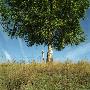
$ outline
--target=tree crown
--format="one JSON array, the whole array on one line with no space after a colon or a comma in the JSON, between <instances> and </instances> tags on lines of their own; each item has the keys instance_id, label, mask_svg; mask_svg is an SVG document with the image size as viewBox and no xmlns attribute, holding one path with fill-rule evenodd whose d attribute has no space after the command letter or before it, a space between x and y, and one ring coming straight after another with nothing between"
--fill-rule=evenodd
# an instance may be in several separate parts
<instances>
[{"instance_id":1,"label":"tree crown","mask_svg":"<svg viewBox=\"0 0 90 90\"><path fill-rule=\"evenodd\" d=\"M51 44L55 49L60 50L64 48L66 46L70 44L73 45L77 45L85 40L85 37L84 32L80 26L80 19L83 18L84 18L85 12L88 9L89 5L89 1L87 0L0 0L0 15L1 23L4 28L4 31L8 32L8 35L12 37L10 38L18 37L18 36L23 39L24 39L28 46L31 46L35 44L38 45L42 44L47 45Z\"/></svg>"}]
</instances>

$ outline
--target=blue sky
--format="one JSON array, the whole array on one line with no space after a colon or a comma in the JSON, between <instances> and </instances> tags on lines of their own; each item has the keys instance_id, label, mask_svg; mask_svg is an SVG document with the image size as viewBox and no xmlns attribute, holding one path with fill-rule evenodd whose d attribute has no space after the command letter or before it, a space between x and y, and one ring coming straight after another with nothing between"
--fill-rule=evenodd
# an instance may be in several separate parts
<instances>
[{"instance_id":1,"label":"blue sky","mask_svg":"<svg viewBox=\"0 0 90 90\"><path fill-rule=\"evenodd\" d=\"M1 60L0 62L6 61L7 59L11 60L14 59L18 60L25 59L27 61L33 59L40 61L41 61L41 51L44 50L45 54L45 59L46 57L47 49L47 45L46 47L42 46L39 46L27 47L25 42L18 38L19 39L10 39L10 37L8 37L6 33L2 32L3 30L3 29L0 24L0 60ZM73 61L76 61L85 59L90 61L90 8L89 8L86 13L86 17L85 20L81 20L81 26L87 36L87 40L83 43L77 46L72 46L74 47L68 46L64 49L61 51L57 51L53 50L53 56L55 61L66 61L64 60L69 59Z\"/></svg>"}]
</instances>

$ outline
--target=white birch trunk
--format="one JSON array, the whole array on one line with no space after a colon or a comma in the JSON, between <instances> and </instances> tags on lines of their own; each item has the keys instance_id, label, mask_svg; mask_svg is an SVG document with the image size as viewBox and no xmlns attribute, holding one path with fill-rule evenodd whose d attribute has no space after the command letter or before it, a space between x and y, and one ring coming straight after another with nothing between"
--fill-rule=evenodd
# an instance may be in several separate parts
<instances>
[{"instance_id":1,"label":"white birch trunk","mask_svg":"<svg viewBox=\"0 0 90 90\"><path fill-rule=\"evenodd\" d=\"M49 43L48 47L47 58L47 62L52 62L53 60L53 56L52 47Z\"/></svg>"}]
</instances>

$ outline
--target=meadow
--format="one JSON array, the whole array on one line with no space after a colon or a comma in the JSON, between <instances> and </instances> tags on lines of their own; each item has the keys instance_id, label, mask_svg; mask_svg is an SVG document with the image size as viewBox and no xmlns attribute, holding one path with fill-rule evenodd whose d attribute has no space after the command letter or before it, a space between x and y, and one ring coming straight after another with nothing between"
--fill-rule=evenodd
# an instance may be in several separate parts
<instances>
[{"instance_id":1,"label":"meadow","mask_svg":"<svg viewBox=\"0 0 90 90\"><path fill-rule=\"evenodd\" d=\"M44 64L46 63L35 63L35 62L27 64L23 63L4 63L0 64L0 90L90 90L90 62L82 61L77 62L79 63L73 63L69 62L59 63L61 62L56 63L56 62L50 63Z\"/></svg>"}]
</instances>

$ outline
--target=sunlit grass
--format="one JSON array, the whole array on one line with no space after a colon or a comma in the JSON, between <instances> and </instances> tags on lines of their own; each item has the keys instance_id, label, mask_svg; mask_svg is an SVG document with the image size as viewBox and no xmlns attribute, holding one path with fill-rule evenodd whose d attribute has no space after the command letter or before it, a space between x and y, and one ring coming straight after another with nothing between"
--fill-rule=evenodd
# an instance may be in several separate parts
<instances>
[{"instance_id":1,"label":"sunlit grass","mask_svg":"<svg viewBox=\"0 0 90 90\"><path fill-rule=\"evenodd\" d=\"M28 64L20 63L8 63L0 64L0 90L90 90L90 63L85 61L80 61L82 62L75 63L67 62L63 63L57 62L59 63L53 62L55 63L46 63L48 64L42 63L34 63Z\"/></svg>"}]
</instances>

